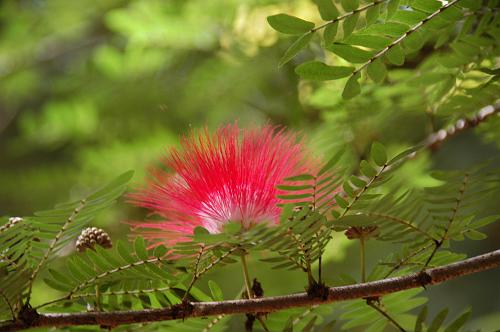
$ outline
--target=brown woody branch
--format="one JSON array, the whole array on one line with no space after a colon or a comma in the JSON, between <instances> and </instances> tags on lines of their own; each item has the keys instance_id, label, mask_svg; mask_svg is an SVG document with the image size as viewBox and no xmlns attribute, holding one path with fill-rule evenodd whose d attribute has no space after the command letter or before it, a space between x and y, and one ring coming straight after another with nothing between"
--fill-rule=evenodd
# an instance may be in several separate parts
<instances>
[{"instance_id":1,"label":"brown woody branch","mask_svg":"<svg viewBox=\"0 0 500 332\"><path fill-rule=\"evenodd\" d=\"M437 150L442 143L446 140L468 129L473 128L485 121L489 118L494 116L500 113L500 102L495 104L484 107L480 110L471 118L462 118L458 120L452 125L446 129L442 129L428 136L424 142L424 146L432 151Z\"/></svg>"},{"instance_id":2,"label":"brown woody branch","mask_svg":"<svg viewBox=\"0 0 500 332\"><path fill-rule=\"evenodd\" d=\"M162 321L228 314L272 312L297 307L302 307L363 298L372 298L413 288L437 284L459 277L495 268L500 267L500 249L485 254L447 265L404 276L385 279L366 283L328 288L328 295L326 299L311 296L306 293L300 293L281 296L214 302L189 302L167 308L132 311L97 312L67 313L50 313L40 314L32 309L24 312L19 320L0 326L1 331L14 331L31 327L54 326L97 325L112 327L124 324L139 323Z\"/></svg>"}]
</instances>

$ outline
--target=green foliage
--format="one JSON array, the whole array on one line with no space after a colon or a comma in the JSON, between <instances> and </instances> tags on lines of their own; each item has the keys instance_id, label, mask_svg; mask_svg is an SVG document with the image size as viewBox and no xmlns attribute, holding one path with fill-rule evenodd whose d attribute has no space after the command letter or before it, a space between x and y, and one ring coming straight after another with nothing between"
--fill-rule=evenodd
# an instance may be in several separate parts
<instances>
[{"instance_id":1,"label":"green foliage","mask_svg":"<svg viewBox=\"0 0 500 332\"><path fill-rule=\"evenodd\" d=\"M411 311L427 302L427 298L418 296L423 290L415 289L385 296L380 302L375 304L380 307L391 315L393 319L404 324L409 331L413 321L413 315L410 314ZM381 315L363 300L356 300L344 306L344 312L339 318L349 321L342 325L343 330L351 329L356 327L370 325L369 327L365 327L365 330L372 332L379 331L384 331L385 327L391 323Z\"/></svg>"},{"instance_id":2,"label":"green foliage","mask_svg":"<svg viewBox=\"0 0 500 332\"><path fill-rule=\"evenodd\" d=\"M498 20L493 19L491 8L481 5L454 0L447 3L436 1L385 1L381 0L362 5L355 1L341 1L345 14L340 15L335 5L328 1L317 1L320 17L327 22L313 29L314 25L304 23L295 29L286 28L276 23L278 17L287 22L302 22L297 18L292 19L284 14L280 14L269 17L270 25L279 32L297 34L304 33L309 34L324 29L322 47L329 62L359 64L349 75L333 75L330 79L339 79L348 76L344 89L343 97L350 100L362 91L357 82L361 74L366 72L368 77L379 84L383 81L385 66L402 66L408 57L411 62L425 45L435 40L435 48L442 48L446 42L450 47L445 51L425 59L419 67L419 73L424 76L446 71L462 72L466 73L474 69L483 59L488 69L493 70L497 36L494 32L498 30ZM324 80L324 74L304 76L297 70L298 75L308 79ZM449 91L450 87L438 92L440 99ZM339 24L343 30L341 36L335 36ZM323 72L328 73L331 67L324 65ZM460 29L458 35L453 35L456 27ZM469 96L474 96L477 91L470 91ZM431 68L425 63L434 63ZM436 68L437 63L445 68ZM332 53L346 62L332 56Z\"/></svg>"},{"instance_id":3,"label":"green foliage","mask_svg":"<svg viewBox=\"0 0 500 332\"><path fill-rule=\"evenodd\" d=\"M348 284L384 279L462 260L469 251L482 251L488 235L494 244L500 212L498 159L486 164L478 163L497 154L500 146L500 117L491 114L486 122L482 117L499 106L498 39L500 35L498 1L377 0L345 1L322 0L285 2L216 0L208 2L111 1L89 8L87 3L46 0L43 4L3 2L0 7L3 31L0 37L0 210L12 215L32 215L15 222L7 217L0 218L0 321L10 321L31 305L40 311L132 310L167 307L186 301L215 301L242 297L239 260L248 255L251 275L261 282L267 296L301 291L317 282ZM217 235L197 227L192 237L171 247L160 245L152 249L142 237L127 240L119 221L144 219L144 211L112 205L124 191L132 173L126 173L92 195L86 186L114 176L118 169L136 168L141 179L146 168L190 126L214 127L237 118L243 124L270 121L304 131L313 154L328 161L321 167L286 179L278 187L284 207L279 225L258 224L244 231L236 219ZM470 310L454 314L460 303L433 298L432 290L427 292L434 306L450 306L440 312L428 312L422 292L413 290L372 299L286 310L262 316L271 331L326 331L359 328L369 331L389 330L393 324L381 311L409 331L460 331L470 317ZM228 331L242 328L246 316L213 317L117 327L116 330ZM74 252L73 243L80 231L89 224L107 226L113 235L113 248ZM451 137L464 124L463 117L479 129L426 151L427 136L437 133ZM366 276L360 276L356 254L360 240L366 241ZM72 202L58 205L54 209L32 213L64 197L69 190ZM351 242L344 238L353 231L358 234ZM464 291L462 297L473 302L475 297ZM478 144L475 134L490 144ZM481 307L475 314L483 324ZM263 328L255 321L254 330Z\"/></svg>"},{"instance_id":4,"label":"green foliage","mask_svg":"<svg viewBox=\"0 0 500 332\"><path fill-rule=\"evenodd\" d=\"M41 271L46 268L48 262L55 258L58 253L77 237L81 230L98 214L113 204L126 188L127 183L131 178L134 172L128 172L121 175L101 189L78 201L56 205L55 210L49 210L36 213L34 217L28 217L15 224L8 220L2 227L0 231L0 250L2 254L1 267L3 271L0 281L12 285L2 296L4 300L0 309L0 317L16 317L24 302L30 299L33 283ZM92 283L95 277L100 271L108 268L108 264L93 252L95 266L101 270L91 271L89 260L73 261L69 267L72 277L60 272L48 269L52 278L47 279L50 286L60 290L67 291L73 288L72 283L80 285L82 279L86 280L78 290L85 289L88 283Z\"/></svg>"}]
</instances>

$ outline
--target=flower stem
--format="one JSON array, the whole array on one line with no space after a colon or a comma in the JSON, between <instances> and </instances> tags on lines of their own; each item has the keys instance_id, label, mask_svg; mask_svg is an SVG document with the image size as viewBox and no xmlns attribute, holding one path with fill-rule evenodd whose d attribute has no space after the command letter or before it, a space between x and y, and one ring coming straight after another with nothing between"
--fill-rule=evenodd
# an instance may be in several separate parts
<instances>
[{"instance_id":1,"label":"flower stem","mask_svg":"<svg viewBox=\"0 0 500 332\"><path fill-rule=\"evenodd\" d=\"M360 242L360 258L361 276L361 282L364 283L366 282L365 262L365 239L362 237L359 238Z\"/></svg>"},{"instance_id":2,"label":"flower stem","mask_svg":"<svg viewBox=\"0 0 500 332\"><path fill-rule=\"evenodd\" d=\"M246 254L242 255L241 256L242 268L245 282L245 286L247 291L247 295L249 299L253 299L254 297L251 284L246 258ZM264 330L264 331L268 332L269 330L267 326L266 325L264 320L260 314L256 314L255 316L256 318L259 322Z\"/></svg>"},{"instance_id":3,"label":"flower stem","mask_svg":"<svg viewBox=\"0 0 500 332\"><path fill-rule=\"evenodd\" d=\"M101 311L101 303L100 298L101 296L99 287L99 283L96 282L95 288L96 302L96 309L97 311Z\"/></svg>"},{"instance_id":4,"label":"flower stem","mask_svg":"<svg viewBox=\"0 0 500 332\"><path fill-rule=\"evenodd\" d=\"M250 280L247 263L246 260L246 254L242 255L241 256L241 260L244 278L246 288L247 292L248 298L251 299L253 298L253 294Z\"/></svg>"}]
</instances>

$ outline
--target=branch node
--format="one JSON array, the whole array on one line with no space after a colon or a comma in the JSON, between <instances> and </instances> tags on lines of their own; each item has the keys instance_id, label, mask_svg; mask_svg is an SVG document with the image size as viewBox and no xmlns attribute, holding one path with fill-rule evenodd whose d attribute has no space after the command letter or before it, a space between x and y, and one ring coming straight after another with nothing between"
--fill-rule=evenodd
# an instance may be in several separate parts
<instances>
[{"instance_id":1,"label":"branch node","mask_svg":"<svg viewBox=\"0 0 500 332\"><path fill-rule=\"evenodd\" d=\"M376 305L380 304L380 296L370 296L372 297L367 297L363 298L366 302L369 305L373 303L378 304Z\"/></svg>"},{"instance_id":2,"label":"branch node","mask_svg":"<svg viewBox=\"0 0 500 332\"><path fill-rule=\"evenodd\" d=\"M428 289L426 287L427 285L432 283L432 277L427 271L423 270L424 271L419 272L417 276L417 281L424 289Z\"/></svg>"},{"instance_id":3,"label":"branch node","mask_svg":"<svg viewBox=\"0 0 500 332\"><path fill-rule=\"evenodd\" d=\"M268 312L259 312L255 314L246 313L247 318L245 322L245 331L253 331L253 326L255 321L258 317L267 316ZM264 296L264 291L261 284L257 279L258 278L254 278L252 282L252 287L251 287L254 298L260 298ZM243 297L247 297L247 293L243 293Z\"/></svg>"},{"instance_id":4,"label":"branch node","mask_svg":"<svg viewBox=\"0 0 500 332\"><path fill-rule=\"evenodd\" d=\"M312 282L307 289L307 295L313 298L318 298L324 301L328 300L329 292L329 287L326 286L325 283L321 282Z\"/></svg>"},{"instance_id":5,"label":"branch node","mask_svg":"<svg viewBox=\"0 0 500 332\"><path fill-rule=\"evenodd\" d=\"M184 320L185 318L190 316L193 311L194 307L189 300L185 299L181 303L170 306L172 319L180 319Z\"/></svg>"},{"instance_id":6,"label":"branch node","mask_svg":"<svg viewBox=\"0 0 500 332\"><path fill-rule=\"evenodd\" d=\"M29 304L27 304L23 306L18 315L18 319L22 322L27 326L35 326L34 322L39 319L40 316L36 310L32 308Z\"/></svg>"}]
</instances>

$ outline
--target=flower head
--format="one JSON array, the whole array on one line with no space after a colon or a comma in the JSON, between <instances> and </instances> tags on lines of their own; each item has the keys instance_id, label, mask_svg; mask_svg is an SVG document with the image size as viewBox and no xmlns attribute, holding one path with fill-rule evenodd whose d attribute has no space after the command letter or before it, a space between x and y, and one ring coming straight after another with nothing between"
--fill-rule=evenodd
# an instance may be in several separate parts
<instances>
[{"instance_id":1,"label":"flower head","mask_svg":"<svg viewBox=\"0 0 500 332\"><path fill-rule=\"evenodd\" d=\"M259 223L278 224L280 212L277 186L283 179L306 171L309 163L303 144L295 135L270 125L241 131L236 123L221 128L213 135L206 130L199 132L192 132L181 140L181 149L171 149L162 162L171 172L159 169L153 170L151 180L145 188L129 196L134 204L149 209L155 214L161 217L161 221L140 222L133 224L133 228L153 244L172 244L176 242L187 240L197 226L202 226L212 233L220 233L227 222L240 222L245 229Z\"/></svg>"}]
</instances>

